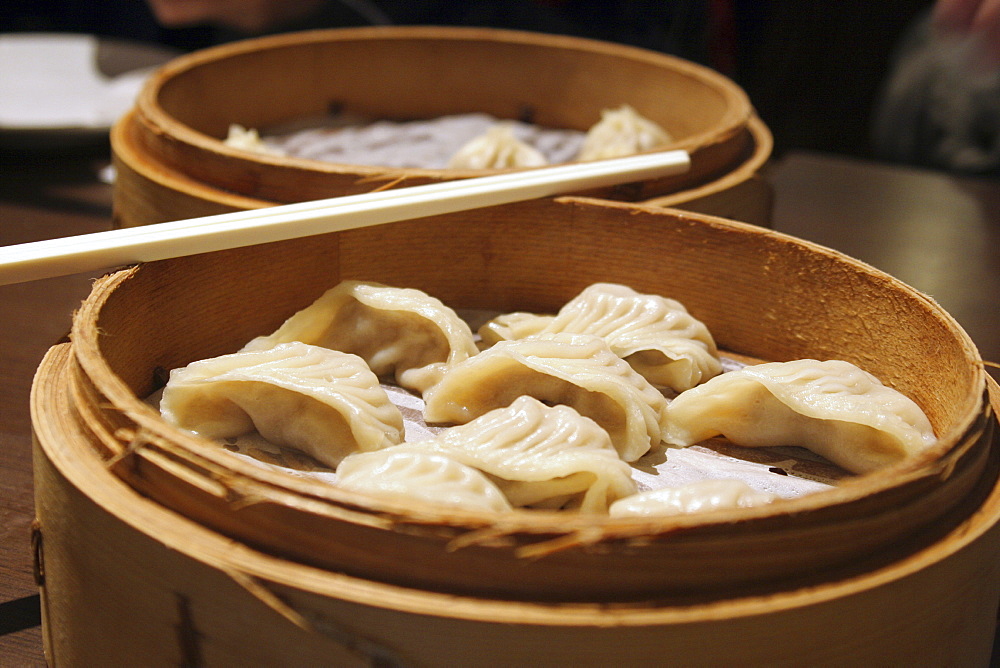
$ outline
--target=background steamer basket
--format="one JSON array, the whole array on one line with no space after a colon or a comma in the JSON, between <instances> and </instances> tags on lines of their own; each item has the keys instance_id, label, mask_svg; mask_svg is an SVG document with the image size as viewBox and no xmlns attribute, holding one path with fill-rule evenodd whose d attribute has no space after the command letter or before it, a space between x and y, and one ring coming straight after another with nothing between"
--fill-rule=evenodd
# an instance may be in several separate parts
<instances>
[{"instance_id":1,"label":"background steamer basket","mask_svg":"<svg viewBox=\"0 0 1000 668\"><path fill-rule=\"evenodd\" d=\"M130 227L277 205L278 203L242 196L207 185L149 158L137 143L135 111L124 115L111 131L113 158L117 173L113 195L114 227ZM706 182L640 203L675 208L737 220L769 228L773 201L773 188L760 173L771 154L774 139L765 124L756 117L751 117L745 132L749 138L747 148L740 162L721 175Z\"/></svg>"},{"instance_id":2,"label":"background steamer basket","mask_svg":"<svg viewBox=\"0 0 1000 668\"><path fill-rule=\"evenodd\" d=\"M993 417L985 400L986 376L973 344L953 319L931 300L889 276L832 251L750 225L659 208L571 197L540 200L144 265L100 280L76 316L65 386L72 411L60 413L86 441L78 445L146 496L205 526L279 557L406 587L504 599L603 602L655 599L697 603L865 573L926 547L951 532L987 469ZM841 358L856 363L914 399L926 410L941 442L923 456L888 470L852 479L829 491L760 508L677 518L623 520L523 511L496 516L410 505L404 507L256 467L166 424L141 399L155 390L165 370L236 350L256 335L267 333L340 280L350 277L418 288L459 309L554 311L591 282L612 281L679 299L710 328L721 348L760 359Z\"/></svg>"},{"instance_id":3,"label":"background steamer basket","mask_svg":"<svg viewBox=\"0 0 1000 668\"><path fill-rule=\"evenodd\" d=\"M770 137L761 141L762 124L748 131L754 113L746 95L734 82L708 68L668 55L627 46L571 37L488 29L429 27L385 27L306 32L254 39L197 52L171 61L150 78L138 99L133 114L118 124L128 126L112 137L116 158L159 182L159 173L176 174L203 195L215 191L240 199L279 204L365 192L388 185L411 185L484 175L484 170L393 168L343 164L251 153L223 144L230 123L261 129L328 114L331 109L389 120L429 119L451 114L481 112L501 118L527 120L546 127L586 130L600 118L600 111L627 103L671 133L676 141L670 147L689 151L693 165L688 173L586 194L635 202L710 183L747 162L749 153L770 153ZM122 217L125 225L155 222L125 211Z\"/></svg>"}]
</instances>

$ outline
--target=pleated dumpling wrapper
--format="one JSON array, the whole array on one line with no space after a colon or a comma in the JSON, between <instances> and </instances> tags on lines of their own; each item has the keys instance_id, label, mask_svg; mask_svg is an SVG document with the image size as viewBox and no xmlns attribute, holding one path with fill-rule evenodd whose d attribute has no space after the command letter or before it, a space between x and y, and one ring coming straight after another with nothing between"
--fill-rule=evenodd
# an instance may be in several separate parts
<instances>
[{"instance_id":1,"label":"pleated dumpling wrapper","mask_svg":"<svg viewBox=\"0 0 1000 668\"><path fill-rule=\"evenodd\" d=\"M921 452L935 443L936 438L927 416L915 402L895 389L885 386L874 376L847 361L805 359L755 365L722 374L695 388L682 393L669 404L664 440L675 446L687 446L721 434L735 444L753 447L782 446L802 446L853 473L865 473L898 463Z\"/></svg>"},{"instance_id":2,"label":"pleated dumpling wrapper","mask_svg":"<svg viewBox=\"0 0 1000 668\"><path fill-rule=\"evenodd\" d=\"M422 393L439 380L447 367L478 352L471 329L454 311L439 300L413 288L396 288L372 282L348 280L330 289L312 304L293 315L271 335L255 338L243 350L259 350L290 341L298 341L358 355L365 360L378 377L393 375L400 386Z\"/></svg>"},{"instance_id":3,"label":"pleated dumpling wrapper","mask_svg":"<svg viewBox=\"0 0 1000 668\"><path fill-rule=\"evenodd\" d=\"M662 147L673 141L671 135L656 123L644 117L629 105L624 104L617 108L602 110L600 120L589 129L577 158L579 160L592 160L622 157Z\"/></svg>"},{"instance_id":4,"label":"pleated dumpling wrapper","mask_svg":"<svg viewBox=\"0 0 1000 668\"><path fill-rule=\"evenodd\" d=\"M356 453L346 457L337 469L338 487L388 500L424 502L475 511L504 512L512 508L501 490L480 471L441 454L409 450L400 450L398 445L381 450Z\"/></svg>"},{"instance_id":5,"label":"pleated dumpling wrapper","mask_svg":"<svg viewBox=\"0 0 1000 668\"><path fill-rule=\"evenodd\" d=\"M375 450L402 442L404 435L403 417L364 361L358 356L293 341L262 350L245 351L194 362L185 367L172 370L160 403L161 414L168 422L211 439L223 439L237 437L256 431L271 443L303 452L334 469L346 455L356 451Z\"/></svg>"},{"instance_id":6,"label":"pleated dumpling wrapper","mask_svg":"<svg viewBox=\"0 0 1000 668\"><path fill-rule=\"evenodd\" d=\"M613 517L652 517L706 512L712 510L754 507L770 503L779 497L771 493L757 490L740 480L732 479L706 479L679 486L649 490L617 500L609 507L609 515Z\"/></svg>"},{"instance_id":7,"label":"pleated dumpling wrapper","mask_svg":"<svg viewBox=\"0 0 1000 668\"><path fill-rule=\"evenodd\" d=\"M392 450L417 450L442 454L488 474L514 506L555 509L572 508L583 512L606 513L609 504L619 498L636 493L637 489L631 477L631 467L620 459L606 431L595 422L566 405L548 406L530 396L521 396L508 406L490 411L465 424L446 429L433 438L396 446Z\"/></svg>"},{"instance_id":8,"label":"pleated dumpling wrapper","mask_svg":"<svg viewBox=\"0 0 1000 668\"><path fill-rule=\"evenodd\" d=\"M454 169L495 169L540 167L549 163L541 152L516 137L510 123L497 123L488 129L485 133L474 138L459 148L449 161L447 167Z\"/></svg>"},{"instance_id":9,"label":"pleated dumpling wrapper","mask_svg":"<svg viewBox=\"0 0 1000 668\"><path fill-rule=\"evenodd\" d=\"M594 283L564 305L555 316L514 313L501 315L479 328L480 337L487 345L502 340L520 339L530 335L563 332L590 334L602 337L613 352L624 359L639 373L653 384L681 392L721 373L722 368L716 344L705 324L693 317L682 304L676 300L652 294L642 294L627 286L610 283Z\"/></svg>"},{"instance_id":10,"label":"pleated dumpling wrapper","mask_svg":"<svg viewBox=\"0 0 1000 668\"><path fill-rule=\"evenodd\" d=\"M627 462L635 461L661 442L661 432L665 424L666 398L611 350L601 337L582 334L555 334L510 341L501 341L479 354L451 367L441 381L426 393L424 417L428 422L463 424L491 410L507 406L520 396L528 395L547 403L568 405L590 418L607 431L620 457Z\"/></svg>"}]
</instances>

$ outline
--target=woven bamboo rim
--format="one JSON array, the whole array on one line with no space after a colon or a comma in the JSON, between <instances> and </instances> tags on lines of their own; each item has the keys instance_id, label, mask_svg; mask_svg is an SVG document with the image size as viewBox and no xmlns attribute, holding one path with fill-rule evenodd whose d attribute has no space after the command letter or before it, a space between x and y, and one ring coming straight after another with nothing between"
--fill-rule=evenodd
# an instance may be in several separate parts
<instances>
[{"instance_id":1,"label":"woven bamboo rim","mask_svg":"<svg viewBox=\"0 0 1000 668\"><path fill-rule=\"evenodd\" d=\"M989 462L972 493L954 511L957 519L940 539L879 568L801 588L690 604L648 600L636 604L550 603L491 600L413 589L316 568L258 551L172 511L126 486L90 448L76 421L61 419L76 407L66 389L73 352L68 344L54 347L40 366L32 397L37 449L36 473L48 576L43 587L48 659L85 663L117 657L148 661L150 656L197 655L200 647L225 652L228 661L315 662L379 661L402 665L529 663L536 665L623 661L629 665L680 661L687 664L798 665L820 661L974 665L987 659L992 642L998 573L995 554L1000 536L1000 488L997 484L1000 442L994 434ZM162 603L179 600L198 610L241 610L238 624L218 623L220 615L163 613ZM73 583L82 577L107 605L99 606Z\"/></svg>"},{"instance_id":2,"label":"woven bamboo rim","mask_svg":"<svg viewBox=\"0 0 1000 668\"><path fill-rule=\"evenodd\" d=\"M622 280L638 257L670 257L677 264L676 294L707 322L722 347L738 353L778 359L843 352L923 403L940 436L940 444L920 457L879 473L853 478L835 489L767 507L679 518L609 519L523 511L493 516L380 501L243 463L205 442L170 427L136 397L154 389L144 345L174 336L187 304L178 301L167 314L148 298L190 281L207 290L222 266L278 265L312 255L327 264L270 287L292 310L306 304L335 278L320 286L309 284L328 272L330 258L339 258L341 276L351 277L385 231L359 231L132 268L100 280L74 320L74 368L70 375L77 416L105 464L141 492L187 516L262 549L311 564L407 586L496 597L541 600L629 600L652 597L686 600L763 591L884 563L952 528L942 519L961 502L983 474L992 422L985 398L985 373L973 344L954 320L930 299L889 276L829 249L748 225L674 211L579 198L562 198L496 208L473 220L451 216L392 224L389 232L404 248L386 257L377 277L400 284L402 274L390 274L428 244L469 248L492 227L502 237L530 245L532 232L556 244L579 244L581 257L588 257L627 230L634 245L594 269L604 280ZM489 275L518 276L520 295L493 293L527 309L551 308L573 294L586 276L569 276L530 257L518 267L543 276L511 274L501 249L492 249ZM761 325L762 309L777 299L761 278L790 276L783 315L810 320L805 341ZM199 348L201 357L230 351L233 345L210 335ZM481 307L483 285L467 285L459 307ZM158 365L168 368L192 361L176 350L158 352ZM240 314L228 309L225 331L270 324L239 322ZM140 333L149 342L136 348L119 344ZM795 306L811 300L827 311L819 315ZM638 290L655 278L631 275ZM541 242L546 259L560 255ZM929 373L945 384L928 388ZM819 301L814 293L821 284L827 292ZM732 262L723 276L714 268ZM896 338L880 341L873 331ZM762 293L750 299L750 284ZM540 277L557 282L537 286ZM273 315L275 325L289 313Z\"/></svg>"},{"instance_id":3,"label":"woven bamboo rim","mask_svg":"<svg viewBox=\"0 0 1000 668\"><path fill-rule=\"evenodd\" d=\"M647 114L670 116L669 106L698 105L674 117L669 129L678 139L670 148L687 149L693 158L689 173L586 194L637 201L695 185L739 162L750 140L744 129L754 111L744 91L727 78L706 67L654 51L580 38L496 29L405 26L310 31L254 39L215 47L177 58L160 68L147 82L136 101L137 139L142 151L160 163L205 184L243 196L284 203L362 192L384 185L411 185L484 175L484 170L395 169L253 154L226 146L221 140L231 122L257 127L325 113L332 98L380 117L430 117L465 111L483 111L514 119L528 107L539 124L584 130L597 119L599 110L629 101ZM345 69L386 68L381 74L356 73L342 88L321 93L323 72L307 71L322 61L326 49L344 49L359 62L335 63ZM381 76L393 78L386 86L361 93L360 81ZM678 82L683 92L660 90L653 82L665 75ZM463 64L454 74L442 75L450 61ZM505 68L524 67L529 73Z\"/></svg>"}]
</instances>

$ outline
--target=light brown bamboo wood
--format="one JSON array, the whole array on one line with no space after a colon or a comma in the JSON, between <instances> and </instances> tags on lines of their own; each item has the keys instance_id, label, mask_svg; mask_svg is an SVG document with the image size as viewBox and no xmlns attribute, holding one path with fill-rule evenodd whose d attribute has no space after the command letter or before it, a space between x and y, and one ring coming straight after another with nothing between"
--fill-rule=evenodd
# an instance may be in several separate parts
<instances>
[{"instance_id":1,"label":"light brown bamboo wood","mask_svg":"<svg viewBox=\"0 0 1000 668\"><path fill-rule=\"evenodd\" d=\"M183 173L160 164L144 155L135 142L134 110L123 115L111 129L112 161L115 172L113 195L113 223L116 228L136 226L258 208L273 204L268 202L238 195L208 186Z\"/></svg>"},{"instance_id":2,"label":"light brown bamboo wood","mask_svg":"<svg viewBox=\"0 0 1000 668\"><path fill-rule=\"evenodd\" d=\"M985 374L974 346L955 321L933 301L891 277L833 251L753 226L674 210L582 198L558 198L506 206L143 265L100 280L74 321L70 390L88 447L135 489L201 524L283 557L372 579L438 591L534 600L624 601L650 598L706 602L725 594L771 591L838 572L844 578L924 548L953 528L948 516L967 501L987 465L990 418L985 400ZM756 359L841 358L856 363L916 400L927 411L941 443L923 456L883 472L854 478L827 492L764 507L698 517L618 520L525 511L496 516L393 504L261 469L235 459L214 445L168 426L140 399L155 389L165 370L237 349L254 336L266 333L341 279L357 278L422 289L459 309L553 311L593 281L614 281L677 298L707 324L721 347ZM447 265L428 260L448 256Z\"/></svg>"},{"instance_id":3,"label":"light brown bamboo wood","mask_svg":"<svg viewBox=\"0 0 1000 668\"><path fill-rule=\"evenodd\" d=\"M763 172L773 150L773 137L765 124L755 116L748 121L747 132L754 138L744 160L726 171L704 183L666 195L651 198L638 202L647 205L668 207L745 222L763 227L770 227L774 197L774 193Z\"/></svg>"},{"instance_id":4,"label":"light brown bamboo wood","mask_svg":"<svg viewBox=\"0 0 1000 668\"><path fill-rule=\"evenodd\" d=\"M994 437L987 466L952 528L932 543L887 564L847 577L830 577L808 587L789 587L760 596L726 596L710 603L560 604L480 599L406 588L312 567L263 553L168 509L128 487L89 446L78 421L70 419L75 402L66 390L73 354L70 344L53 347L40 367L33 390L32 415L35 432L36 541L43 606L43 633L49 665L397 665L404 666L577 665L766 665L773 666L914 665L989 665L1000 584L1000 486L997 482L1000 438Z\"/></svg>"},{"instance_id":5,"label":"light brown bamboo wood","mask_svg":"<svg viewBox=\"0 0 1000 668\"><path fill-rule=\"evenodd\" d=\"M653 179L625 188L606 188L586 193L615 199L642 200L702 184L739 164L753 139L745 129L754 112L746 94L731 80L705 67L661 53L580 38L490 29L406 26L400 27L342 29L287 34L244 41L201 51L172 60L151 77L138 98L132 121L133 150L149 161L218 190L267 202L286 203L364 192L387 184L408 185L483 175L483 170L394 169L253 154L223 144L230 123L259 128L320 116L335 108L373 118L408 120L471 112L489 113L500 118L527 119L544 126L585 130L600 119L600 111L627 103L669 131L676 140L670 147L689 151L693 164L686 174Z\"/></svg>"}]
</instances>

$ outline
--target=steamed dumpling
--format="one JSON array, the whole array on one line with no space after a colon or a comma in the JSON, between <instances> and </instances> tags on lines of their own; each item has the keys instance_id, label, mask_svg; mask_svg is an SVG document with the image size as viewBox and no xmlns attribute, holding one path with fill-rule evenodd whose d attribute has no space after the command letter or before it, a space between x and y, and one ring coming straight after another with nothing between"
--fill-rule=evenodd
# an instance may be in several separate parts
<instances>
[{"instance_id":1,"label":"steamed dumpling","mask_svg":"<svg viewBox=\"0 0 1000 668\"><path fill-rule=\"evenodd\" d=\"M612 517L661 516L703 512L719 509L743 508L764 505L778 499L776 495L754 489L741 480L731 479L707 479L676 487L650 490L618 500L610 506L609 513Z\"/></svg>"},{"instance_id":2,"label":"steamed dumpling","mask_svg":"<svg viewBox=\"0 0 1000 668\"><path fill-rule=\"evenodd\" d=\"M447 366L461 361L478 352L471 329L454 311L435 298L417 289L390 287L376 283L350 280L344 281L324 294L311 305L293 315L272 335L255 338L243 350L261 350L283 342L298 341L355 354L364 359L376 375L382 377L392 374L400 386L422 392L439 380Z\"/></svg>"},{"instance_id":3,"label":"steamed dumpling","mask_svg":"<svg viewBox=\"0 0 1000 668\"><path fill-rule=\"evenodd\" d=\"M805 447L851 472L865 473L902 461L933 445L936 440L929 420L917 404L901 393L882 384L877 378L848 362L840 360L819 361L807 359L750 366L718 376L700 386L680 394L668 407L665 440L672 445L687 446L721 434L737 445L756 447L791 445Z\"/></svg>"},{"instance_id":4,"label":"steamed dumpling","mask_svg":"<svg viewBox=\"0 0 1000 668\"><path fill-rule=\"evenodd\" d=\"M301 451L330 467L336 467L345 455L358 450L374 450L400 443L404 435L402 415L362 359L354 355L295 342L261 350L241 352L194 362L185 367L172 370L160 403L161 413L168 422L211 439L222 439L240 436L257 431L269 442Z\"/></svg>"},{"instance_id":5,"label":"steamed dumpling","mask_svg":"<svg viewBox=\"0 0 1000 668\"><path fill-rule=\"evenodd\" d=\"M666 402L662 394L613 352L600 337L582 334L555 334L512 341L502 341L477 355L453 366L440 382L425 394L425 417L428 422L449 423L465 423L491 410L510 405L518 396L527 395L551 404L566 404L595 421L608 432L616 449L624 461L634 461L660 443Z\"/></svg>"},{"instance_id":6,"label":"steamed dumpling","mask_svg":"<svg viewBox=\"0 0 1000 668\"><path fill-rule=\"evenodd\" d=\"M556 316L549 316L520 313L502 315L480 328L479 333L484 342L491 343L501 340L518 339L537 334L564 332L592 334L603 338L614 353L626 360L634 369L653 384L681 392L721 373L721 364L714 340L706 326L691 316L681 302L657 295L642 294L622 284L597 283L588 287L562 307Z\"/></svg>"},{"instance_id":7,"label":"steamed dumpling","mask_svg":"<svg viewBox=\"0 0 1000 668\"><path fill-rule=\"evenodd\" d=\"M338 487L366 494L398 500L411 500L445 505L475 511L503 512L512 508L501 490L479 471L445 456L431 452L405 451L393 447L377 451L357 453L347 456L337 469Z\"/></svg>"},{"instance_id":8,"label":"steamed dumpling","mask_svg":"<svg viewBox=\"0 0 1000 668\"><path fill-rule=\"evenodd\" d=\"M263 140L256 129L250 128L246 128L238 124L230 124L227 136L224 140L225 145L255 153L277 155L285 155L281 150L270 145Z\"/></svg>"},{"instance_id":9,"label":"steamed dumpling","mask_svg":"<svg viewBox=\"0 0 1000 668\"><path fill-rule=\"evenodd\" d=\"M447 429L432 439L396 446L393 450L415 450L439 453L489 474L513 505L552 508L573 507L585 512L606 512L609 503L637 491L631 476L631 467L620 459L606 431L593 421L568 406L561 405L550 407L529 396L522 396L506 407L493 410L465 424Z\"/></svg>"},{"instance_id":10,"label":"steamed dumpling","mask_svg":"<svg viewBox=\"0 0 1000 668\"><path fill-rule=\"evenodd\" d=\"M640 115L630 106L626 104L616 109L606 109L601 112L601 119L589 129L578 157L579 160L594 160L627 156L660 147L670 143L673 139L665 130L652 121Z\"/></svg>"},{"instance_id":11,"label":"steamed dumpling","mask_svg":"<svg viewBox=\"0 0 1000 668\"><path fill-rule=\"evenodd\" d=\"M516 137L510 123L498 123L487 130L485 134L474 138L459 148L449 161L447 167L455 169L496 169L545 166L549 163L541 152Z\"/></svg>"}]
</instances>

